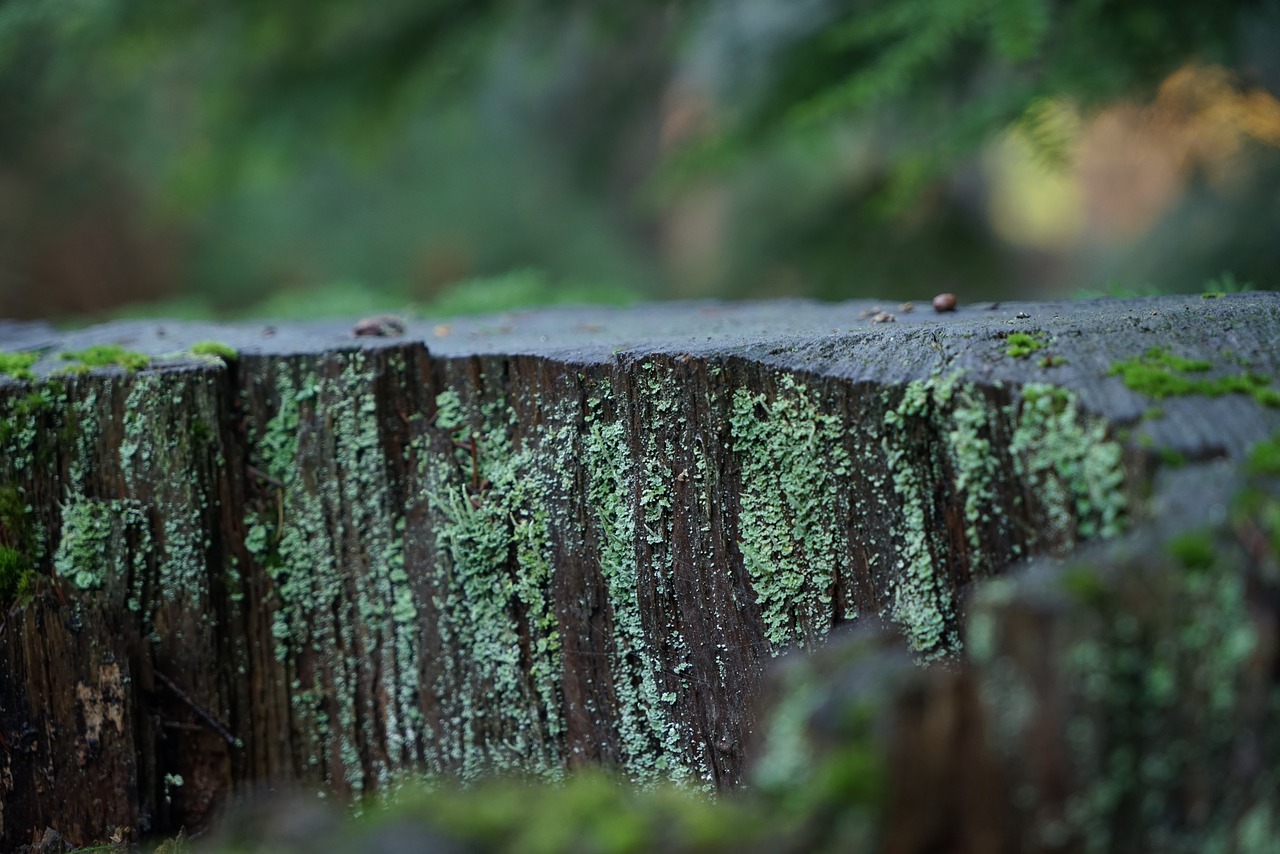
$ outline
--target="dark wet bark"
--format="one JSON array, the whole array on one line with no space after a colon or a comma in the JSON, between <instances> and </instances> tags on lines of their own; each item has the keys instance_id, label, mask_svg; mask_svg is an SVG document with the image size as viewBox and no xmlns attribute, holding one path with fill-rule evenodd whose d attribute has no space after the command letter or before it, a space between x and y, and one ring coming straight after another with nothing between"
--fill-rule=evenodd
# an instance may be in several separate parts
<instances>
[{"instance_id":1,"label":"dark wet bark","mask_svg":"<svg viewBox=\"0 0 1280 854\"><path fill-rule=\"evenodd\" d=\"M835 626L872 616L897 624L918 661L957 660L964 640L963 595L971 583L1039 554L1062 555L1084 541L1146 526L1153 474L1176 453L1197 468L1236 458L1280 425L1280 412L1247 393L1170 398L1158 404L1108 375L1113 363L1156 347L1213 364L1206 377L1276 373L1280 301L1273 293L1185 298L968 307L943 316L924 308L873 324L866 304L676 304L624 310L574 309L408 325L403 335L354 338L351 323L288 326L121 323L70 333L8 325L0 347L43 353L32 382L0 378L0 506L0 541L31 574L6 594L0 640L0 848L28 843L50 826L75 843L201 826L235 786L260 780L297 781L348 797L379 789L405 770L470 777L511 770L551 777L585 763L607 763L640 780L675 777L734 787L748 769L764 669L784 649L817 646ZM61 354L107 342L153 356L150 366L55 376ZM191 345L213 339L237 350L237 359L193 356ZM1029 333L1044 347L1024 357L1010 355L1010 332Z\"/></svg>"}]
</instances>

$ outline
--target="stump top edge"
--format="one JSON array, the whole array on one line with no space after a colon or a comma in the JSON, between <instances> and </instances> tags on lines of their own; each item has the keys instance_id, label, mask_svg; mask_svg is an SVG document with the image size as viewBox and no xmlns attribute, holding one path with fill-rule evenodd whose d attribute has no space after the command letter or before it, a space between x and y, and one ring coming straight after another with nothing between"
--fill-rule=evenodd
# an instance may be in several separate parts
<instances>
[{"instance_id":1,"label":"stump top edge","mask_svg":"<svg viewBox=\"0 0 1280 854\"><path fill-rule=\"evenodd\" d=\"M57 360L59 353L110 344L176 363L196 344L211 341L227 345L243 355L285 357L421 342L433 356L451 358L487 355L530 355L586 364L614 361L620 355L634 357L661 353L732 356L771 347L799 348L836 341L876 344L926 332L953 337L1003 337L1011 332L1056 334L1114 330L1168 314L1209 331L1241 319L1280 312L1280 292L1255 291L1207 299L1199 295L961 304L955 311L938 313L924 300L904 312L902 303L883 300L856 300L834 303L795 299L748 302L660 302L627 307L577 306L508 311L494 314L440 318L389 315L313 321L245 321L230 323L153 320L113 321L75 330L57 330L45 323L0 320L0 351L34 351Z\"/></svg>"}]
</instances>

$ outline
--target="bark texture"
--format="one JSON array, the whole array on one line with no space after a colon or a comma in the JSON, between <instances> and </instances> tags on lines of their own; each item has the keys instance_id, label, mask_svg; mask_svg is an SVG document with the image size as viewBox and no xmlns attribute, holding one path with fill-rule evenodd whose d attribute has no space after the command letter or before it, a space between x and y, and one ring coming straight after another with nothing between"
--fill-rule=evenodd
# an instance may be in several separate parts
<instances>
[{"instance_id":1,"label":"bark texture","mask_svg":"<svg viewBox=\"0 0 1280 854\"><path fill-rule=\"evenodd\" d=\"M0 848L31 842L50 826L74 843L202 826L226 794L245 781L292 780L350 797L381 789L407 771L475 778L504 770L555 778L581 764L605 763L642 782L673 778L731 787L742 780L760 724L754 711L768 661L786 649L815 647L837 626L872 616L897 626L917 663L957 660L965 643L959 596L974 580L1148 523L1148 491L1195 503L1192 487L1163 486L1162 462L1190 461L1192 471L1237 457L1280 426L1269 390L1279 368L1280 295L1262 294L972 307L945 316L921 309L873 324L868 303L675 304L622 310L574 309L408 325L403 334L354 338L351 323L278 326L118 323L70 333L8 325L0 348L41 354L30 379L0 377L0 543L23 569L0 618ZM1190 381L1228 381L1159 401L1111 373L1127 359ZM59 372L97 344L150 355L149 365ZM1016 619L998 637L1034 662L1036 639L1019 640ZM200 355L215 340L239 355ZM1208 365L1163 362L1150 349Z\"/></svg>"}]
</instances>

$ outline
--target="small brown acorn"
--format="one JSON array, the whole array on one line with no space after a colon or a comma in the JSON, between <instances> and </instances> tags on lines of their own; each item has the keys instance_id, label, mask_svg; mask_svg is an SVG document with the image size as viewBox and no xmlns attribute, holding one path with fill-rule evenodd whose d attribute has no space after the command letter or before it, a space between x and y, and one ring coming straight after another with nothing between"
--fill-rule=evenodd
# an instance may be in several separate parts
<instances>
[{"instance_id":1,"label":"small brown acorn","mask_svg":"<svg viewBox=\"0 0 1280 854\"><path fill-rule=\"evenodd\" d=\"M957 299L955 295L951 293L942 293L933 298L932 303L934 310L940 313L954 311L957 305Z\"/></svg>"}]
</instances>

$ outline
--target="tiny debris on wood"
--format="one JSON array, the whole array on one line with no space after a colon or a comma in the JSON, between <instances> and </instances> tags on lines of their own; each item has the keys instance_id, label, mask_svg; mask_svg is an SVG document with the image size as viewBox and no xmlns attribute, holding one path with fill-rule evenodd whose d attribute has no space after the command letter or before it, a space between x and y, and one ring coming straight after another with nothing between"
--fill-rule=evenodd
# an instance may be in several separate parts
<instances>
[{"instance_id":1,"label":"tiny debris on wood","mask_svg":"<svg viewBox=\"0 0 1280 854\"><path fill-rule=\"evenodd\" d=\"M914 306L913 302L910 301L902 303L899 307L899 311L903 313L909 313L914 310Z\"/></svg>"},{"instance_id":2,"label":"tiny debris on wood","mask_svg":"<svg viewBox=\"0 0 1280 854\"><path fill-rule=\"evenodd\" d=\"M402 335L405 330L405 325L402 319L393 315L376 315L359 320L353 327L353 335L360 337L382 337Z\"/></svg>"},{"instance_id":3,"label":"tiny debris on wood","mask_svg":"<svg viewBox=\"0 0 1280 854\"><path fill-rule=\"evenodd\" d=\"M871 318L872 323L879 323L896 322L896 317L892 313L885 311L880 311Z\"/></svg>"}]
</instances>

